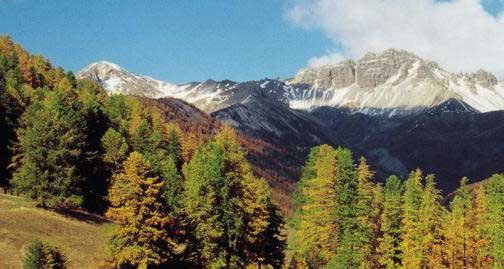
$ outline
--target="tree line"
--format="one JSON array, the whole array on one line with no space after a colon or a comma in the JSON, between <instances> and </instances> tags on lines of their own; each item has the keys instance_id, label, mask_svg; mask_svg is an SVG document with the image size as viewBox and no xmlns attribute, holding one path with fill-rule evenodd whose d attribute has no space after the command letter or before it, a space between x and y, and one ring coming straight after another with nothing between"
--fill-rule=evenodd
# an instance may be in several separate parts
<instances>
[{"instance_id":1,"label":"tree line","mask_svg":"<svg viewBox=\"0 0 504 269\"><path fill-rule=\"evenodd\" d=\"M364 158L355 163L350 150L323 145L313 148L307 159L294 197L295 211L287 226L271 199L271 190L267 182L254 174L234 130L225 126L212 135L193 133L182 129L174 122L166 121L156 107L146 105L137 98L119 95L108 96L99 85L89 80L78 79L70 72L54 67L42 56L31 55L7 37L0 37L0 168L0 187L5 191L29 197L39 206L49 208L82 209L103 214L113 221L109 244L111 254L103 268L157 268L162 267L201 268L244 268L254 266L302 268L504 268L504 177L499 174L476 186L469 186L465 177L451 199L443 199L432 175L423 175L420 170L414 171L404 180L392 175L383 184L375 183L374 174ZM68 262L59 249L37 241L28 248L25 263L34 268L56 264L61 268Z\"/></svg>"},{"instance_id":2,"label":"tree line","mask_svg":"<svg viewBox=\"0 0 504 269\"><path fill-rule=\"evenodd\" d=\"M109 268L152 268L166 266L218 268L243 268L252 264L280 268L284 259L283 219L270 199L271 189L265 180L254 175L233 129L225 126L212 136L183 132L175 122L166 122L158 109L144 104L137 98L119 95L108 96L99 85L89 80L77 80L72 73L54 67L42 57L30 55L7 37L0 37L0 124L3 131L0 140L2 153L0 183L4 190L29 197L40 207L49 208L83 209L104 214L113 222L109 245L111 252L110 258L102 267ZM27 251L26 264L41 264L47 268L59 251L35 241Z\"/></svg>"},{"instance_id":3,"label":"tree line","mask_svg":"<svg viewBox=\"0 0 504 269\"><path fill-rule=\"evenodd\" d=\"M296 209L294 217L289 224L290 228L289 249L293 252L290 267L295 268L504 268L504 177L496 174L486 181L476 186L469 186L467 178L462 179L459 187L449 202L445 201L436 187L434 175L423 175L421 169L414 170L404 182L395 176L390 176L384 184L373 183L373 173L363 157L355 166L350 150L341 148L334 149L326 144L313 149L307 160L295 199Z\"/></svg>"}]
</instances>

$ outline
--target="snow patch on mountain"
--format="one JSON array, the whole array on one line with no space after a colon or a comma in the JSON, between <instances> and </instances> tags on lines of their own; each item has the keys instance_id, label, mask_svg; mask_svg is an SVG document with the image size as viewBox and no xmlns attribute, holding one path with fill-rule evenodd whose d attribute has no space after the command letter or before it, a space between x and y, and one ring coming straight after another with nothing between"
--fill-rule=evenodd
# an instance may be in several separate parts
<instances>
[{"instance_id":1,"label":"snow patch on mountain","mask_svg":"<svg viewBox=\"0 0 504 269\"><path fill-rule=\"evenodd\" d=\"M450 99L454 98L462 101L480 112L485 112L504 109L504 83L499 83L493 74L480 70L471 74L455 74L448 72L435 63L421 58L409 52L391 49L379 54L371 52L358 60L346 60L334 65L327 65L307 68L299 71L293 78L288 80L268 79L239 83L227 80L218 82L210 80L179 85L132 73L112 63L103 61L91 64L78 73L79 78L89 78L98 82L111 94L117 93L146 96L151 98L174 97L191 103L208 113L239 103L243 103L250 94L261 94L285 104L294 109L307 110L323 106L343 108L355 113L363 113L371 115L398 116L415 113L440 104Z\"/></svg>"}]
</instances>

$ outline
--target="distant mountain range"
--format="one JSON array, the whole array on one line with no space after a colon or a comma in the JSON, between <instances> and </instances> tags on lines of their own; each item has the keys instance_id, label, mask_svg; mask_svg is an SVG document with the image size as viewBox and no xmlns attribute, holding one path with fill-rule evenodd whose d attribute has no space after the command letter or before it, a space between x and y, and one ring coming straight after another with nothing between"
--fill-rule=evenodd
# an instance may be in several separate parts
<instances>
[{"instance_id":1,"label":"distant mountain range","mask_svg":"<svg viewBox=\"0 0 504 269\"><path fill-rule=\"evenodd\" d=\"M349 60L333 65L303 69L291 79L282 80L276 79L267 79L240 83L227 80L217 82L212 80L178 85L131 73L114 64L106 62L93 63L79 72L79 77L88 77L100 82L109 92L114 93L141 95L152 98L171 97L182 99L195 105L206 112L212 112L246 100L252 91L261 91L273 98L288 104L291 108L307 110L323 106L337 107L372 115L386 115L391 116L414 113L440 104L451 98L456 98L483 112L504 109L504 84L499 82L493 74L480 70L472 74L453 74L444 70L434 62L422 59L407 51L388 50L380 54L370 53L357 61Z\"/></svg>"},{"instance_id":2,"label":"distant mountain range","mask_svg":"<svg viewBox=\"0 0 504 269\"><path fill-rule=\"evenodd\" d=\"M348 60L338 64L304 69L290 79L266 79L239 83L227 80L221 81L210 80L179 85L134 74L114 64L106 62L93 63L78 73L78 78L88 78L99 82L108 92L142 96L152 98L171 97L181 99L208 113L214 118L234 126L245 135L279 147L272 158L282 158L282 169L299 170L310 147L323 143L350 147L355 154L367 157L381 179L392 173L404 176L411 170L419 167L430 173L436 173L441 187L447 192L453 190L462 176L466 175L475 180L483 179L492 173L504 170L504 111L504 84L499 82L493 74L481 70L471 74L453 74L446 71L433 62L422 59L406 51L388 50L380 54L371 53L356 61Z\"/></svg>"}]
</instances>

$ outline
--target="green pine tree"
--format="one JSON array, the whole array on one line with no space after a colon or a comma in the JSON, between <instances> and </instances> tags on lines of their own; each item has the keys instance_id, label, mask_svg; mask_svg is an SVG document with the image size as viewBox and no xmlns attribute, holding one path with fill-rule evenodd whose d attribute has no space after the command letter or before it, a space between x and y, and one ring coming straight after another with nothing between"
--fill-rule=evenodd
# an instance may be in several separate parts
<instances>
[{"instance_id":1,"label":"green pine tree","mask_svg":"<svg viewBox=\"0 0 504 269\"><path fill-rule=\"evenodd\" d=\"M358 236L357 240L360 268L374 268L378 267L378 256L377 252L378 244L378 237L380 233L380 219L382 203L381 200L381 187L373 183L374 172L369 169L366 159L362 157L359 161L359 164L356 171L358 184L357 188L358 192L357 201L357 212L358 228L355 232Z\"/></svg>"},{"instance_id":2,"label":"green pine tree","mask_svg":"<svg viewBox=\"0 0 504 269\"><path fill-rule=\"evenodd\" d=\"M501 175L493 175L485 186L487 202L486 227L486 232L489 238L489 253L493 260L492 268L504 268L504 177Z\"/></svg>"},{"instance_id":3,"label":"green pine tree","mask_svg":"<svg viewBox=\"0 0 504 269\"><path fill-rule=\"evenodd\" d=\"M336 215L337 209L336 177L337 173L337 163L336 152L331 146L323 145L322 146L313 148L308 159L303 171L303 176L300 182L299 191L296 197L296 211L295 219L291 222L292 232L290 242L290 248L294 250L296 259L299 267L320 268L329 262L337 254L338 238L338 228Z\"/></svg>"},{"instance_id":4,"label":"green pine tree","mask_svg":"<svg viewBox=\"0 0 504 269\"><path fill-rule=\"evenodd\" d=\"M23 268L26 269L45 269L44 244L40 241L37 240L33 242L27 247L23 262Z\"/></svg>"},{"instance_id":5,"label":"green pine tree","mask_svg":"<svg viewBox=\"0 0 504 269\"><path fill-rule=\"evenodd\" d=\"M400 249L401 235L402 203L401 199L403 190L403 185L399 178L395 176L390 176L386 181L383 191L383 210L381 216L381 226L380 228L382 235L379 240L378 254L380 255L379 262L384 268L391 269L399 268L401 263L401 254Z\"/></svg>"},{"instance_id":6,"label":"green pine tree","mask_svg":"<svg viewBox=\"0 0 504 269\"><path fill-rule=\"evenodd\" d=\"M67 259L63 253L57 248L41 241L35 240L27 247L23 261L23 269L63 269L67 268Z\"/></svg>"},{"instance_id":7,"label":"green pine tree","mask_svg":"<svg viewBox=\"0 0 504 269\"><path fill-rule=\"evenodd\" d=\"M109 128L104 135L101 140L101 145L103 152L103 157L104 162L109 164L112 168L112 171L117 169L120 165L127 157L128 151L129 151L129 147L127 143L125 138L118 132L112 128Z\"/></svg>"},{"instance_id":8,"label":"green pine tree","mask_svg":"<svg viewBox=\"0 0 504 269\"><path fill-rule=\"evenodd\" d=\"M83 195L82 188L86 181L79 172L79 166L85 159L86 136L84 131L86 127L86 121L80 109L80 104L76 95L69 91L55 90L47 93L43 99L30 105L21 118L21 126L17 131L18 142L16 146L17 154L14 159L14 166L19 167L14 174L12 182L17 191L28 195L35 200L42 206L50 205L67 206L80 206L83 201Z\"/></svg>"},{"instance_id":9,"label":"green pine tree","mask_svg":"<svg viewBox=\"0 0 504 269\"><path fill-rule=\"evenodd\" d=\"M18 126L17 121L25 107L26 99L26 95L23 90L22 83L23 82L20 71L18 67L18 60L15 54L8 54L0 51L0 130L3 130L0 133L0 188L9 189L9 182L7 179L11 177L10 172L7 168L12 157L12 153L9 147L12 146L11 141L15 141L16 135L15 130Z\"/></svg>"},{"instance_id":10,"label":"green pine tree","mask_svg":"<svg viewBox=\"0 0 504 269\"><path fill-rule=\"evenodd\" d=\"M442 225L442 220L445 215L445 210L441 204L441 197L440 192L435 185L435 177L432 175L428 175L425 179L425 186L422 194L420 207L418 228L421 235L422 263L422 268L443 268L443 236L441 227Z\"/></svg>"},{"instance_id":11,"label":"green pine tree","mask_svg":"<svg viewBox=\"0 0 504 269\"><path fill-rule=\"evenodd\" d=\"M170 124L167 129L166 146L166 150L163 154L167 155L162 162L161 175L165 183L164 188L165 198L165 202L171 211L179 212L183 206L183 202L184 180L182 176L182 168L184 161L182 155L182 147L180 141L180 132L181 132L175 124Z\"/></svg>"},{"instance_id":12,"label":"green pine tree","mask_svg":"<svg viewBox=\"0 0 504 269\"><path fill-rule=\"evenodd\" d=\"M402 199L402 210L403 216L401 224L401 239L400 250L402 254L402 268L420 268L423 259L422 242L423 235L421 234L419 225L422 220L420 218L420 208L422 200L423 189L422 178L422 173L418 168L416 171L412 172L404 184L404 193Z\"/></svg>"},{"instance_id":13,"label":"green pine tree","mask_svg":"<svg viewBox=\"0 0 504 269\"><path fill-rule=\"evenodd\" d=\"M364 246L360 233L356 233L359 229L360 225L358 220L359 210L356 203L359 197L357 176L355 170L351 151L347 149L338 148L336 152L337 156L336 199L337 204L335 217L339 229L337 254L326 268L356 268L362 266L365 261L361 251Z\"/></svg>"},{"instance_id":14,"label":"green pine tree","mask_svg":"<svg viewBox=\"0 0 504 269\"><path fill-rule=\"evenodd\" d=\"M252 174L251 167L245 159L245 155L236 141L236 135L230 127L224 127L213 141L198 149L184 171L185 179L185 195L184 204L185 212L193 228L195 241L191 247L193 252L197 253L196 262L200 266L212 268L233 268L245 266L248 257L255 256L249 246L255 242L268 225L268 211L261 199L260 184Z\"/></svg>"}]
</instances>

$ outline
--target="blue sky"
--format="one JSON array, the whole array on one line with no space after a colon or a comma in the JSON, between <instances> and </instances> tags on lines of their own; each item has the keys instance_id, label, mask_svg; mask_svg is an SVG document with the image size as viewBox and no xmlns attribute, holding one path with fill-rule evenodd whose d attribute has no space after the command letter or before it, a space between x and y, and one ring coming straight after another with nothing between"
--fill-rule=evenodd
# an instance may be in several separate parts
<instances>
[{"instance_id":1,"label":"blue sky","mask_svg":"<svg viewBox=\"0 0 504 269\"><path fill-rule=\"evenodd\" d=\"M82 1L72 0L63 1L25 0L0 0L0 33L7 34L33 53L40 53L47 57L56 65L75 71L94 61L101 60L112 61L134 72L177 83L210 79L230 79L240 81L270 77L288 77L293 75L314 57L340 50L337 42L321 28L306 29L286 19L287 0L173 0L169 1L97 0ZM503 0L483 0L487 11L496 15L504 6Z\"/></svg>"},{"instance_id":2,"label":"blue sky","mask_svg":"<svg viewBox=\"0 0 504 269\"><path fill-rule=\"evenodd\" d=\"M319 31L305 31L286 22L283 11L285 2L281 0L175 1L131 1L127 0L55 1L0 0L0 33L6 33L33 53L40 53L47 57L55 64L71 70L77 71L91 62L103 59L114 62L134 72L174 82L184 82L204 80L208 78L221 79L231 79L240 81L268 77L284 77L293 75L300 68L306 65L309 58L322 53L330 46L330 41Z\"/></svg>"},{"instance_id":3,"label":"blue sky","mask_svg":"<svg viewBox=\"0 0 504 269\"><path fill-rule=\"evenodd\" d=\"M483 0L482 3L486 10L493 15L496 15L504 9L504 0Z\"/></svg>"}]
</instances>

